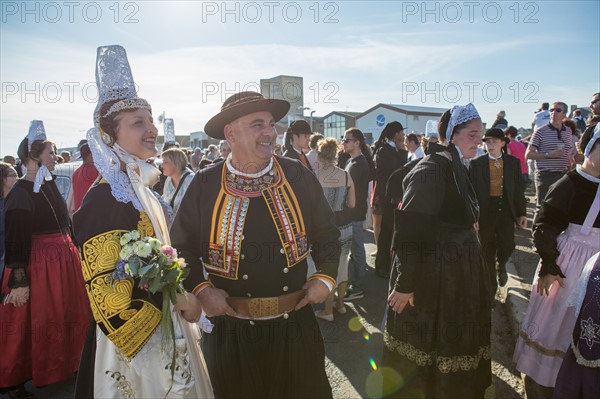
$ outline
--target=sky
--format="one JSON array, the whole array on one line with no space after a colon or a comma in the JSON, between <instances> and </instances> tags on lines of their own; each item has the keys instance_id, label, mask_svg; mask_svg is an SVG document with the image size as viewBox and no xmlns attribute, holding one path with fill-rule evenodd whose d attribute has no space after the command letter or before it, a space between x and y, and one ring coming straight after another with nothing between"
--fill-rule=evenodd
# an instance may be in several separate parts
<instances>
[{"instance_id":1,"label":"sky","mask_svg":"<svg viewBox=\"0 0 600 399\"><path fill-rule=\"evenodd\" d=\"M205 122L218 112L224 99L238 90L258 90L260 79L282 75L303 76L306 117L313 109L318 117L334 110L363 112L379 103L387 103L448 108L473 101L484 121L491 125L498 110L505 110L509 124L530 128L532 116L543 101L561 101L587 107L593 93L600 91L600 2L596 1L288 1L225 2L197 1L0 1L0 155L15 154L19 142L26 136L30 120L43 119L48 137L60 147L75 146L93 124L92 114L96 104L95 71L96 47L118 43L126 49L139 95L150 102L155 117L163 113L174 120L177 135L203 130Z\"/></svg>"}]
</instances>

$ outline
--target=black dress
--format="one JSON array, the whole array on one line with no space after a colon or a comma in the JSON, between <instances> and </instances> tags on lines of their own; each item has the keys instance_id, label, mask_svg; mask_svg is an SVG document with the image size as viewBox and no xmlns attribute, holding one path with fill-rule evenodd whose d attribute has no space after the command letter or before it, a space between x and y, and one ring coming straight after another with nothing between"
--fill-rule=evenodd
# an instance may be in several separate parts
<instances>
[{"instance_id":1,"label":"black dress","mask_svg":"<svg viewBox=\"0 0 600 399\"><path fill-rule=\"evenodd\" d=\"M455 160L451 162L444 155L434 154L424 157L404 179L404 193L402 207L398 214L399 224L414 226L410 229L399 229L394 240L395 260L389 289L405 293L414 292L414 307L407 305L400 315L388 308L384 338L383 365L394 368L404 380L404 385L394 392L383 392L384 396L391 394L395 397L415 397L421 395L427 398L481 398L491 382L490 334L492 293L490 273L483 260L480 243L473 226L478 214L475 196L466 171L458 158L458 154L453 150Z\"/></svg>"}]
</instances>

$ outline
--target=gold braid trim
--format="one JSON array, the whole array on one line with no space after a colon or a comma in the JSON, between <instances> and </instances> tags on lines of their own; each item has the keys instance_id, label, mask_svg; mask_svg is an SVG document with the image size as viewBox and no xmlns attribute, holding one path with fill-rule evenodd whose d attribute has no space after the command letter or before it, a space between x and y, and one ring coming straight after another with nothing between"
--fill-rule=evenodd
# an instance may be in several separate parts
<instances>
[{"instance_id":1,"label":"gold braid trim","mask_svg":"<svg viewBox=\"0 0 600 399\"><path fill-rule=\"evenodd\" d=\"M115 262L119 259L121 235L129 231L123 230L112 230L95 236L87 240L82 246L82 268L85 281L85 285L94 319L112 342L128 358L134 357L145 344L160 323L161 317L161 311L149 302L137 299L131 300L135 282L131 279L115 282L112 277L112 273L115 269ZM154 231L147 215L141 211L137 227L142 237L149 236L154 236Z\"/></svg>"},{"instance_id":2,"label":"gold braid trim","mask_svg":"<svg viewBox=\"0 0 600 399\"><path fill-rule=\"evenodd\" d=\"M440 372L446 374L451 372L464 371L477 368L481 359L490 360L491 356L490 346L486 346L480 347L476 355L467 355L447 357L437 355L436 352L427 353L406 342L398 340L392 336L387 332L384 333L384 343L388 350L399 354L414 362L420 367L430 366L435 361L436 366Z\"/></svg>"},{"instance_id":3,"label":"gold braid trim","mask_svg":"<svg viewBox=\"0 0 600 399\"><path fill-rule=\"evenodd\" d=\"M592 368L600 368L600 359L593 360L589 360L583 357L580 352L572 336L571 347L574 355L576 359L577 364L587 367Z\"/></svg>"}]
</instances>

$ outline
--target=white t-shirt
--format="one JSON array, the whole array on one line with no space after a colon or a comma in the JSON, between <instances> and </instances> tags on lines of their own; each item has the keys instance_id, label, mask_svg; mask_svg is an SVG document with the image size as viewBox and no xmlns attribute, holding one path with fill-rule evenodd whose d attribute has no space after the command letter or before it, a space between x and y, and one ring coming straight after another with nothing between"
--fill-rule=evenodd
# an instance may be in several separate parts
<instances>
[{"instance_id":1,"label":"white t-shirt","mask_svg":"<svg viewBox=\"0 0 600 399\"><path fill-rule=\"evenodd\" d=\"M550 122L550 114L548 110L544 110L535 114L532 123L534 123L534 130L546 125Z\"/></svg>"}]
</instances>

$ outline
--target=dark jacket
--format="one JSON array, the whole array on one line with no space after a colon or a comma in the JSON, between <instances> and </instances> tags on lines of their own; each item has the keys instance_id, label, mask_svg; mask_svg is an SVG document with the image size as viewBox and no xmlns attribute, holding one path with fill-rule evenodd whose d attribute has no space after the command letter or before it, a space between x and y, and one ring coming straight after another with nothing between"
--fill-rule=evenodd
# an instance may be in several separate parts
<instances>
[{"instance_id":1,"label":"dark jacket","mask_svg":"<svg viewBox=\"0 0 600 399\"><path fill-rule=\"evenodd\" d=\"M391 199L386 194L386 187L388 180L393 173L407 163L408 159L408 152L404 150L397 150L385 142L376 152L373 157L376 168L376 171L374 193L372 204L375 207L391 206Z\"/></svg>"},{"instance_id":2,"label":"dark jacket","mask_svg":"<svg viewBox=\"0 0 600 399\"><path fill-rule=\"evenodd\" d=\"M291 147L283 153L283 157L294 159L299 161L302 163L300 159L300 154L292 147ZM309 170L313 171L313 170L310 164L306 158L306 166ZM306 153L305 156L306 157Z\"/></svg>"},{"instance_id":3,"label":"dark jacket","mask_svg":"<svg viewBox=\"0 0 600 399\"><path fill-rule=\"evenodd\" d=\"M507 154L502 155L503 165L503 197L505 198L511 212L512 217L516 221L518 217L526 215L526 203L524 193L524 185L522 179L520 167L520 162L517 158ZM480 223L487 223L487 210L489 205L490 191L490 170L488 153L471 160L469 167L469 175L476 194L480 210Z\"/></svg>"}]
</instances>

